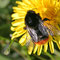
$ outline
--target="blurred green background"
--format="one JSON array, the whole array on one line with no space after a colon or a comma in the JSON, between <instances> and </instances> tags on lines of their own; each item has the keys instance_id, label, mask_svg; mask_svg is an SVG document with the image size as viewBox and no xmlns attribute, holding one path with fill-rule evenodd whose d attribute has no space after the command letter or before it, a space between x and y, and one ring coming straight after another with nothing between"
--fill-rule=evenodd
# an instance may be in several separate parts
<instances>
[{"instance_id":1,"label":"blurred green background","mask_svg":"<svg viewBox=\"0 0 60 60\"><path fill-rule=\"evenodd\" d=\"M0 0L0 60L14 60L12 59L17 60L37 60L35 59L40 60L60 60L60 52L55 43L54 42L55 48L55 53L53 54L52 55L49 51L49 49L47 53L41 52L43 53L39 56L36 55L38 54L33 55L35 54L29 55L28 55L27 51L27 47L26 46L22 47L19 43L14 41L14 42L11 43L11 38L10 37L12 33L12 31L10 29L12 19L11 21L11 15L13 12L13 11L12 7L17 5L16 4L16 2L15 4L16 0ZM9 46L10 43L10 48Z\"/></svg>"}]
</instances>

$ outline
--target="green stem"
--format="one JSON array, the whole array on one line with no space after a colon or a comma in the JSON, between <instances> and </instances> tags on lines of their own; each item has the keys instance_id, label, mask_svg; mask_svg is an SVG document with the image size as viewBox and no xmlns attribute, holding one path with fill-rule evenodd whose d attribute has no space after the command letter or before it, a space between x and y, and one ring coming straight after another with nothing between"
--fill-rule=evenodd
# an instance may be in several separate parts
<instances>
[{"instance_id":1,"label":"green stem","mask_svg":"<svg viewBox=\"0 0 60 60\"><path fill-rule=\"evenodd\" d=\"M36 57L41 60L46 60L46 59L40 56L34 55Z\"/></svg>"},{"instance_id":2,"label":"green stem","mask_svg":"<svg viewBox=\"0 0 60 60\"><path fill-rule=\"evenodd\" d=\"M47 52L46 51L46 55L47 55L52 59L50 60L54 60L53 56Z\"/></svg>"}]
</instances>

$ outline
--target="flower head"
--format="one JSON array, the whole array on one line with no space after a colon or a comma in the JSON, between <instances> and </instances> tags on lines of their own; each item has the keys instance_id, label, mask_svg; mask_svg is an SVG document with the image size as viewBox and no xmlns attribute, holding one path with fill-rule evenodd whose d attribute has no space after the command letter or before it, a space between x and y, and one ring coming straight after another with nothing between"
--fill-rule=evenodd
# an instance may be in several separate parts
<instances>
[{"instance_id":1,"label":"flower head","mask_svg":"<svg viewBox=\"0 0 60 60\"><path fill-rule=\"evenodd\" d=\"M60 0L22 0L22 2L18 1L15 2L19 5L17 7L13 7L14 14L13 12L12 17L13 22L12 23L11 30L15 32L12 34L12 39L18 38L18 37L22 36L19 40L19 42L22 46L28 43L29 45L28 49L28 53L31 54L33 50L34 55L37 51L38 56L39 55L40 55L42 51L43 46L44 48L44 52L47 52L48 47L48 43L50 48L51 53L54 53L54 46L53 42L55 42L60 50L60 26L59 28L60 20ZM43 25L44 23L44 27L45 25L48 29L49 38L44 40L39 41L41 42L35 43L34 44L33 40L31 40L32 38L29 33L27 29L23 29L26 28L25 19L26 15L29 10L31 10L35 12L36 14L40 13L39 14L41 17L43 21L44 18L48 18L50 20L44 21Z\"/></svg>"}]
</instances>

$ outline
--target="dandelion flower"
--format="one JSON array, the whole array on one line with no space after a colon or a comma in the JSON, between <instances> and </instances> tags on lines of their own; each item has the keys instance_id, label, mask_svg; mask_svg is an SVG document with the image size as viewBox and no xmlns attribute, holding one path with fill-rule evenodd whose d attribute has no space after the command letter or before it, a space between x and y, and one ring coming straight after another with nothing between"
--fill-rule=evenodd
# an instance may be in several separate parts
<instances>
[{"instance_id":1,"label":"dandelion flower","mask_svg":"<svg viewBox=\"0 0 60 60\"><path fill-rule=\"evenodd\" d=\"M46 51L47 53L48 47L49 44L50 52L53 53L54 53L54 44L53 43L54 41L60 50L60 26L59 28L60 24L60 0L23 0L21 1L16 1L17 5L17 7L13 7L13 12L15 13L12 14L12 18L13 22L12 23L11 30L15 32L12 34L12 40L16 38L21 37L19 40L19 43L23 46L28 43L29 47L28 45L28 53L31 54L33 50L34 55L37 51L37 55L40 55L42 51L42 47L45 53ZM49 20L48 22L48 20L44 22L44 26L45 26L53 33L53 37L48 31L49 34L49 36L48 40L43 40L38 43L34 43L33 40L30 39L32 39L27 29L23 29L26 27L25 20L26 15L29 10L31 10L35 12L36 14L40 13L39 14L41 17L43 21L44 18L48 18Z\"/></svg>"}]
</instances>

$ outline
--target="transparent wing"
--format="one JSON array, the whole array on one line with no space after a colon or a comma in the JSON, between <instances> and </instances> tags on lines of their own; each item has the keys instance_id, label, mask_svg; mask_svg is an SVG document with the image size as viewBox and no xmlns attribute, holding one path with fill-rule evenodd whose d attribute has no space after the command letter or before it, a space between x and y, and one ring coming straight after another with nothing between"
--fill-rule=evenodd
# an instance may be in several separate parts
<instances>
[{"instance_id":1,"label":"transparent wing","mask_svg":"<svg viewBox=\"0 0 60 60\"><path fill-rule=\"evenodd\" d=\"M27 27L27 29L31 37L34 42L38 42L38 37L35 30L31 28Z\"/></svg>"},{"instance_id":2,"label":"transparent wing","mask_svg":"<svg viewBox=\"0 0 60 60\"><path fill-rule=\"evenodd\" d=\"M50 34L50 35L54 36L58 36L59 35L60 37L60 29L59 25L55 22L51 21L45 21L44 24L47 28L47 29Z\"/></svg>"}]
</instances>

